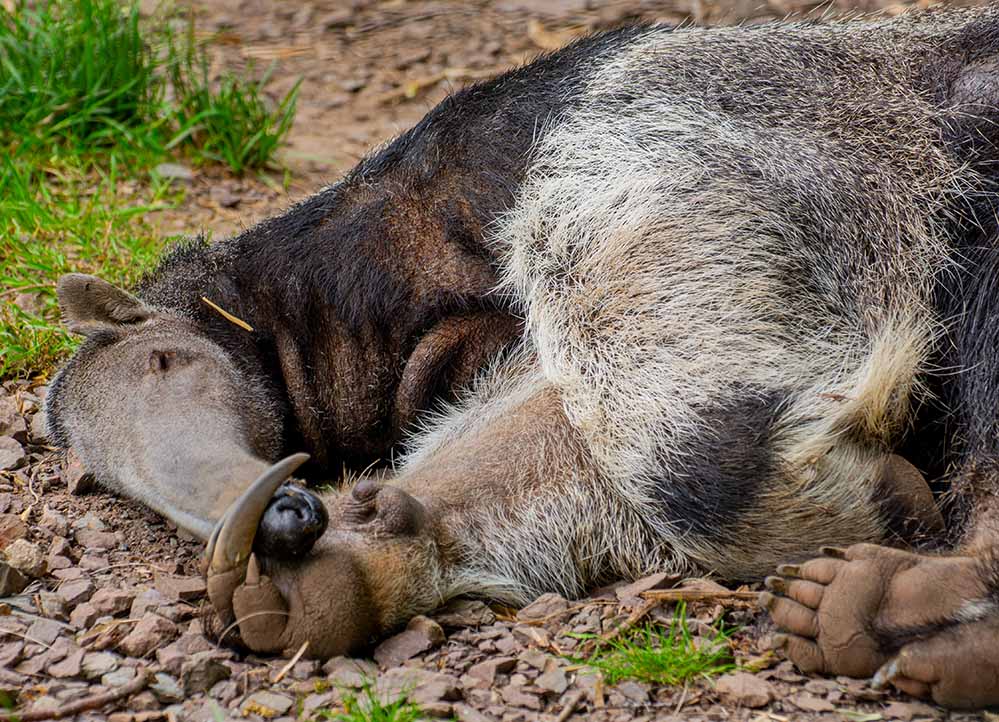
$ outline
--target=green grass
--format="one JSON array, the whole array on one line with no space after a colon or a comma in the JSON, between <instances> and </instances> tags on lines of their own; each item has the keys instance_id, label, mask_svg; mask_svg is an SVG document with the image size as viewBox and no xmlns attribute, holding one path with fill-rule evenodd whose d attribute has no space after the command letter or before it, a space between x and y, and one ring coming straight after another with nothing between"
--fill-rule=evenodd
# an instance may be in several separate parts
<instances>
[{"instance_id":1,"label":"green grass","mask_svg":"<svg viewBox=\"0 0 999 722\"><path fill-rule=\"evenodd\" d=\"M650 624L632 630L624 636L597 648L588 659L578 661L600 671L611 685L627 677L656 684L677 685L699 678L710 678L736 669L731 652L730 638L734 630L728 630L719 622L714 628L713 638L696 645L687 625L685 604L678 604L669 628ZM584 639L595 639L596 635L577 635Z\"/></svg>"},{"instance_id":2,"label":"green grass","mask_svg":"<svg viewBox=\"0 0 999 722\"><path fill-rule=\"evenodd\" d=\"M298 84L277 103L270 103L262 91L268 75L256 80L228 74L215 81L209 75L206 48L195 40L193 23L174 18L185 30L178 31L165 15L147 23L140 18L137 3L117 0L71 0L32 2L18 1L11 10L0 7L0 379L45 374L73 348L74 342L59 326L53 286L59 275L72 270L96 273L115 283L132 283L156 261L166 241L156 231L150 214L181 201L184 195L149 172L162 161L177 160L191 165L222 164L238 174L272 166L275 153L294 121Z\"/></svg>"},{"instance_id":3,"label":"green grass","mask_svg":"<svg viewBox=\"0 0 999 722\"><path fill-rule=\"evenodd\" d=\"M316 713L315 720L331 720L335 722L415 722L426 718L418 705L408 702L404 694L389 700L382 699L371 683L363 686L358 693L347 692L343 694L342 711L320 710Z\"/></svg>"}]
</instances>

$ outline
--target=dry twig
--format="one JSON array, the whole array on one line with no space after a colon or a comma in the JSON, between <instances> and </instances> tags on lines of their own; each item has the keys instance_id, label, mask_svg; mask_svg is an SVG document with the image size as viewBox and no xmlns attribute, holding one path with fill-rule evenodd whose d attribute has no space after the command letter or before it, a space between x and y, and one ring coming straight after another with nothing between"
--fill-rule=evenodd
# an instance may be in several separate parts
<instances>
[{"instance_id":1,"label":"dry twig","mask_svg":"<svg viewBox=\"0 0 999 722\"><path fill-rule=\"evenodd\" d=\"M651 601L664 602L688 602L711 601L740 600L755 601L759 598L759 592L745 591L715 590L674 589L668 590L652 590L640 593L642 597Z\"/></svg>"}]
</instances>

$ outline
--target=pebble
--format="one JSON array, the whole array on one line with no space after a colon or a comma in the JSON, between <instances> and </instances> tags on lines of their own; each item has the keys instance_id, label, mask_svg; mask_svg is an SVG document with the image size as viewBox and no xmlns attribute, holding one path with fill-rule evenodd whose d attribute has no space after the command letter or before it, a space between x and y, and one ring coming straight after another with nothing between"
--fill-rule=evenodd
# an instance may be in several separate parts
<instances>
[{"instance_id":1,"label":"pebble","mask_svg":"<svg viewBox=\"0 0 999 722\"><path fill-rule=\"evenodd\" d=\"M722 676L715 682L715 690L723 699L732 704L743 707L756 708L765 706L777 697L776 689L770 682L750 673L742 672L737 672Z\"/></svg>"},{"instance_id":2,"label":"pebble","mask_svg":"<svg viewBox=\"0 0 999 722\"><path fill-rule=\"evenodd\" d=\"M154 675L154 680L149 686L150 690L161 703L168 704L183 701L184 697L184 691L175 678L168 674L160 672Z\"/></svg>"},{"instance_id":3,"label":"pebble","mask_svg":"<svg viewBox=\"0 0 999 722\"><path fill-rule=\"evenodd\" d=\"M14 438L6 436L0 436L0 470L12 470L20 467L27 457L27 454L19 442Z\"/></svg>"},{"instance_id":4,"label":"pebble","mask_svg":"<svg viewBox=\"0 0 999 722\"><path fill-rule=\"evenodd\" d=\"M222 660L224 656L214 651L202 651L188 657L182 662L180 677L185 693L190 695L206 691L220 681L227 679L231 676L231 670Z\"/></svg>"},{"instance_id":5,"label":"pebble","mask_svg":"<svg viewBox=\"0 0 999 722\"><path fill-rule=\"evenodd\" d=\"M516 659L511 657L498 657L489 659L471 666L466 672L470 677L481 680L489 685L493 685L497 674L510 672L516 665Z\"/></svg>"},{"instance_id":6,"label":"pebble","mask_svg":"<svg viewBox=\"0 0 999 722\"><path fill-rule=\"evenodd\" d=\"M409 659L419 654L442 644L445 638L443 630L438 623L424 616L418 615L411 620L404 631L387 639L376 647L373 656L377 663L385 668L396 666Z\"/></svg>"},{"instance_id":7,"label":"pebble","mask_svg":"<svg viewBox=\"0 0 999 722\"><path fill-rule=\"evenodd\" d=\"M45 505L38 523L41 526L51 531L55 534L61 537L66 537L69 533L69 523L65 516L52 509L49 505Z\"/></svg>"},{"instance_id":8,"label":"pebble","mask_svg":"<svg viewBox=\"0 0 999 722\"><path fill-rule=\"evenodd\" d=\"M168 643L178 636L179 631L176 624L157 614L150 612L144 615L130 632L122 639L118 646L124 654L135 657L143 657L154 650Z\"/></svg>"},{"instance_id":9,"label":"pebble","mask_svg":"<svg viewBox=\"0 0 999 722\"><path fill-rule=\"evenodd\" d=\"M569 602L558 594L546 593L530 604L518 611L516 616L518 621L527 622L546 620L557 621L555 617L569 608Z\"/></svg>"},{"instance_id":10,"label":"pebble","mask_svg":"<svg viewBox=\"0 0 999 722\"><path fill-rule=\"evenodd\" d=\"M206 593L206 583L201 577L184 577L156 574L154 582L155 588L166 598L175 601L193 601L204 597Z\"/></svg>"},{"instance_id":11,"label":"pebble","mask_svg":"<svg viewBox=\"0 0 999 722\"><path fill-rule=\"evenodd\" d=\"M270 719L280 716L289 710L293 704L293 700L283 695L268 691L258 691L248 696L240 706L240 714L245 717L254 714Z\"/></svg>"},{"instance_id":12,"label":"pebble","mask_svg":"<svg viewBox=\"0 0 999 722\"><path fill-rule=\"evenodd\" d=\"M3 551L7 564L29 577L37 578L43 576L47 570L45 556L40 547L34 543L22 538L14 540Z\"/></svg>"},{"instance_id":13,"label":"pebble","mask_svg":"<svg viewBox=\"0 0 999 722\"><path fill-rule=\"evenodd\" d=\"M433 615L433 619L439 623L444 629L454 628L478 627L491 624L497 620L495 614L483 601L475 600L455 599Z\"/></svg>"},{"instance_id":14,"label":"pebble","mask_svg":"<svg viewBox=\"0 0 999 722\"><path fill-rule=\"evenodd\" d=\"M136 595L134 591L112 589L110 588L103 588L96 591L89 600L96 610L103 615L117 616L128 611Z\"/></svg>"},{"instance_id":15,"label":"pebble","mask_svg":"<svg viewBox=\"0 0 999 722\"><path fill-rule=\"evenodd\" d=\"M28 577L12 567L5 562L0 561L0 598L9 597L19 594L26 588L30 581Z\"/></svg>"},{"instance_id":16,"label":"pebble","mask_svg":"<svg viewBox=\"0 0 999 722\"><path fill-rule=\"evenodd\" d=\"M27 526L18 515L5 513L0 515L0 550L4 549L13 542L20 539L24 539L28 535L28 530Z\"/></svg>"},{"instance_id":17,"label":"pebble","mask_svg":"<svg viewBox=\"0 0 999 722\"><path fill-rule=\"evenodd\" d=\"M93 596L95 589L94 583L88 576L63 582L58 588L59 593L66 601L67 605L72 608L77 607L81 603L89 601ZM99 610L94 607L95 612Z\"/></svg>"},{"instance_id":18,"label":"pebble","mask_svg":"<svg viewBox=\"0 0 999 722\"><path fill-rule=\"evenodd\" d=\"M84 677L88 679L98 679L115 670L119 667L120 659L117 655L107 652L89 652L84 655L81 664L81 669Z\"/></svg>"}]
</instances>

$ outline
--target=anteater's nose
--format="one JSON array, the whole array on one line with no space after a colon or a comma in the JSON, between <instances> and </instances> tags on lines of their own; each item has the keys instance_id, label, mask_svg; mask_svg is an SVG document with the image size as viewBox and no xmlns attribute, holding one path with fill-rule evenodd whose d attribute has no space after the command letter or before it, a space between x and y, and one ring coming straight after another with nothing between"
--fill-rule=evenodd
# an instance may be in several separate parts
<instances>
[{"instance_id":1,"label":"anteater's nose","mask_svg":"<svg viewBox=\"0 0 999 722\"><path fill-rule=\"evenodd\" d=\"M308 553L327 528L328 514L322 502L313 494L298 486L284 484L275 494L264 512L254 540L254 551L266 557L285 559L299 558Z\"/></svg>"}]
</instances>

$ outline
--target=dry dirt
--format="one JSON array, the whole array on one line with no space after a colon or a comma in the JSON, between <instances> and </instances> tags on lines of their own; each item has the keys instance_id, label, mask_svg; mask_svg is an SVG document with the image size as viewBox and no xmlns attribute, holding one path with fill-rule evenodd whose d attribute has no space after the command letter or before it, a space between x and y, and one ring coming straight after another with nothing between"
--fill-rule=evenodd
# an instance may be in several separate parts
<instances>
[{"instance_id":1,"label":"dry dirt","mask_svg":"<svg viewBox=\"0 0 999 722\"><path fill-rule=\"evenodd\" d=\"M759 671L673 688L629 681L612 686L569 661L580 642L570 633L608 633L641 604L635 585L604 590L582 603L547 597L519 612L466 601L430 620L419 618L407 633L384 642L367 660L333 659L325 665L241 656L204 638L199 617L204 588L197 570L200 544L180 539L170 525L138 505L90 488L77 465L47 446L38 410L46 388L10 382L0 390L0 545L11 562L32 572L22 579L0 566L0 689L28 716L90 704L76 719L153 720L310 719L318 708L337 709L342 692L370 678L383 690L408 689L429 715L466 721L556 719L632 720L977 719L870 689L863 680L806 678L768 652L768 621L747 601L691 604L689 613L695 633L719 618L742 628L733 638L736 661L755 664ZM639 19L709 23L755 22L817 9L794 0L740 0L719 4L701 0L596 3L591 0L463 2L214 0L195 4L200 29L221 34L214 58L216 68L281 63L268 90L277 97L303 76L298 118L282 158L292 172L287 192L257 179L235 179L217 171L195 171L184 206L159 216L164 233L208 232L217 237L233 233L335 179L374 146L410 126L449 91L525 60L585 32ZM832 5L833 13L856 8L897 13L904 5L873 0L866 5ZM88 701L92 695L135 690L99 707ZM669 619L669 604L650 611L650 618Z\"/></svg>"}]
</instances>

